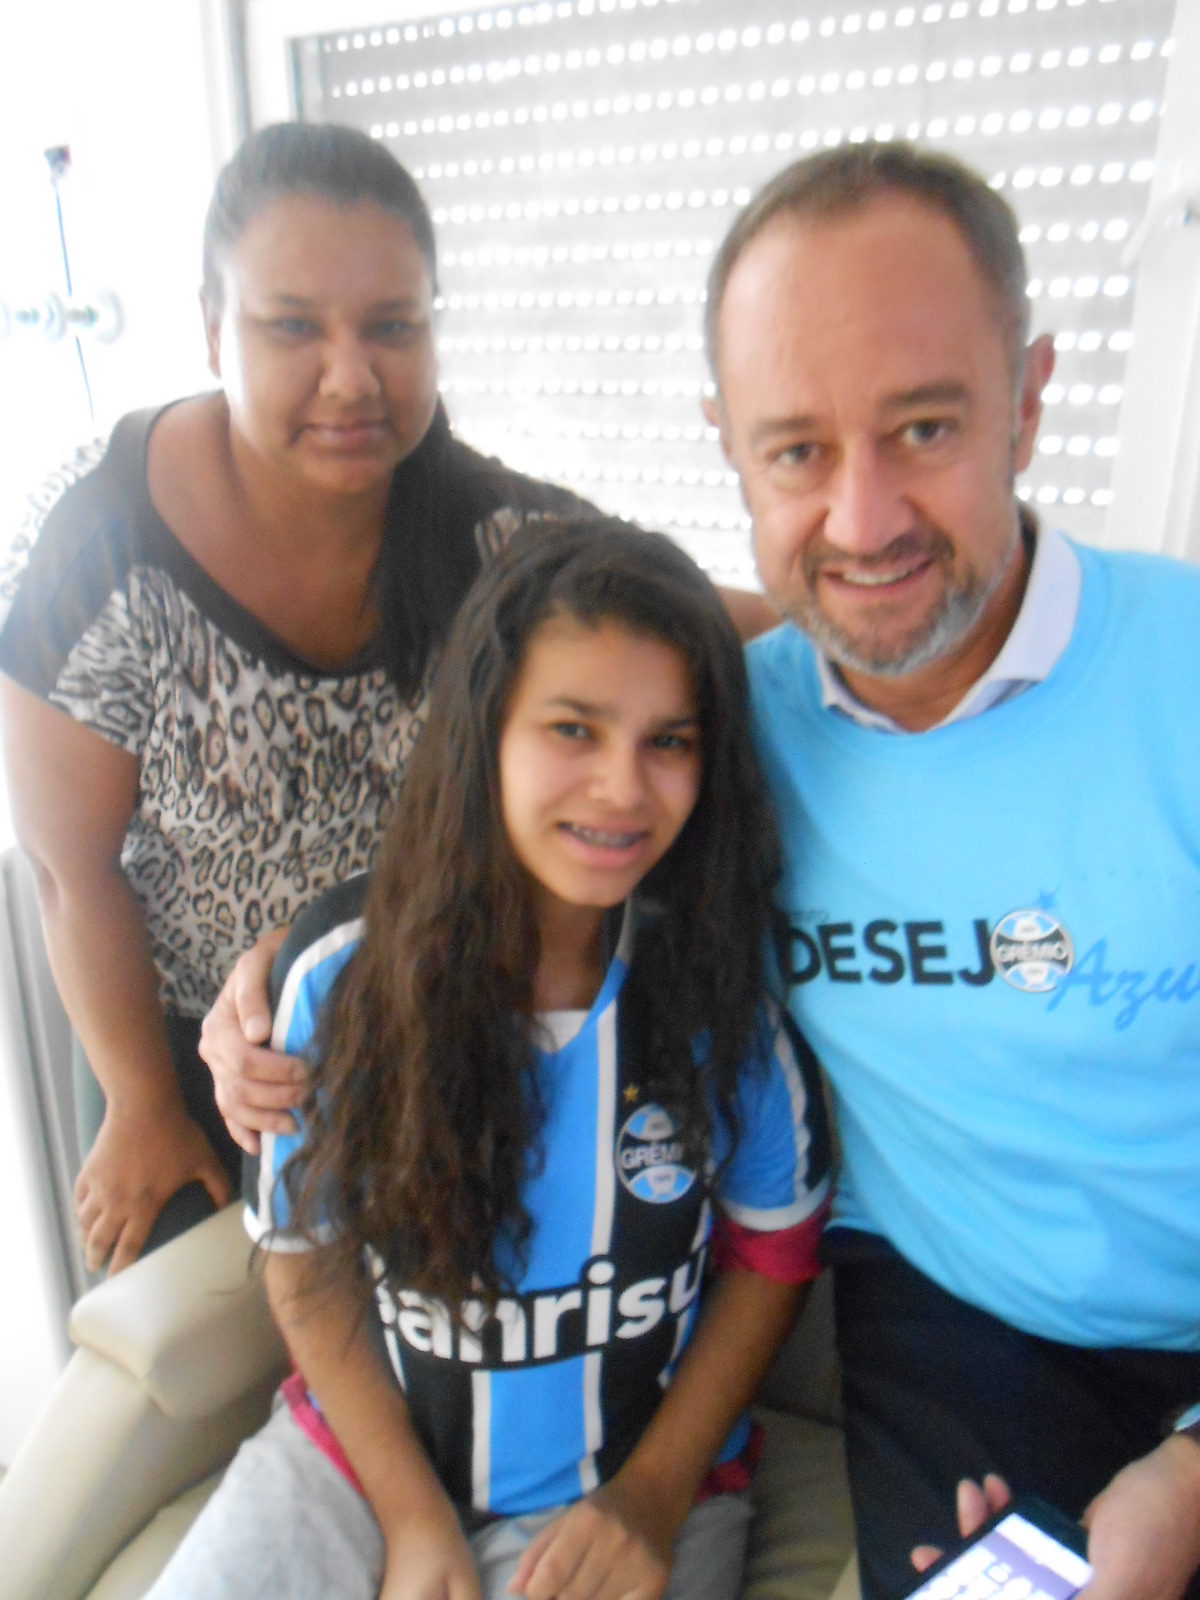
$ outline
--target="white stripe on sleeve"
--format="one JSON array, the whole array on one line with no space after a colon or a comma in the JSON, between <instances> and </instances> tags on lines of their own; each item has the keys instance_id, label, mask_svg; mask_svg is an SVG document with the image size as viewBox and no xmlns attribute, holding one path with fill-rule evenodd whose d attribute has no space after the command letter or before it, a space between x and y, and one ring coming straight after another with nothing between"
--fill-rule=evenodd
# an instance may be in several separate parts
<instances>
[{"instance_id":1,"label":"white stripe on sleeve","mask_svg":"<svg viewBox=\"0 0 1200 1600\"><path fill-rule=\"evenodd\" d=\"M312 971L326 959L361 938L366 923L361 917L338 926L306 948L297 958L288 971L272 1025L271 1048L277 1051L286 1051L286 1043L293 1013L302 984Z\"/></svg>"},{"instance_id":2,"label":"white stripe on sleeve","mask_svg":"<svg viewBox=\"0 0 1200 1600\"><path fill-rule=\"evenodd\" d=\"M614 1000L605 1009L597 1022L597 1053L598 1057L595 1168L595 1190L591 1253L593 1257L607 1255L610 1249L615 1203L615 1102L617 1083L617 1006Z\"/></svg>"},{"instance_id":3,"label":"white stripe on sleeve","mask_svg":"<svg viewBox=\"0 0 1200 1600\"><path fill-rule=\"evenodd\" d=\"M491 1375L487 1370L478 1370L471 1373L472 1396L472 1503L475 1510L488 1510L490 1506Z\"/></svg>"}]
</instances>

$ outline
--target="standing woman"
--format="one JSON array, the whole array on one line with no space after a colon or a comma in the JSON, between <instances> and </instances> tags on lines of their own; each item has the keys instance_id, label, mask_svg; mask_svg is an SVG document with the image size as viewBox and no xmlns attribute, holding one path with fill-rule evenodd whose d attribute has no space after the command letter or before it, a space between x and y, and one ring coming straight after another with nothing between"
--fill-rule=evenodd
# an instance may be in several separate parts
<instances>
[{"instance_id":1,"label":"standing woman","mask_svg":"<svg viewBox=\"0 0 1200 1600\"><path fill-rule=\"evenodd\" d=\"M252 135L220 176L206 223L202 299L211 368L222 389L120 420L99 463L66 491L0 580L0 709L16 833L35 865L51 967L77 1037L77 1097L83 1165L74 1195L88 1268L117 1270L228 1200L241 1157L215 1109L211 1077L196 1055L200 1021L240 952L334 883L369 866L424 717L427 670L482 558L533 515L571 512L582 503L485 460L453 438L439 400L432 320L437 268L431 220L412 179L380 145L344 127L283 124Z\"/></svg>"}]
</instances>

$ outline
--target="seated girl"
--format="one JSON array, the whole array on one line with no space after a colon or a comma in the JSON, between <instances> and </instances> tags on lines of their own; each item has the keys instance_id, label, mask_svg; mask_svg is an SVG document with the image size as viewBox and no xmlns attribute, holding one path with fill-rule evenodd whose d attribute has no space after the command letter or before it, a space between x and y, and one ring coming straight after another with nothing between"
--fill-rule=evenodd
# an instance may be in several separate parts
<instances>
[{"instance_id":1,"label":"seated girl","mask_svg":"<svg viewBox=\"0 0 1200 1600\"><path fill-rule=\"evenodd\" d=\"M828 1185L828 1145L814 1061L764 1000L764 950L777 854L751 746L741 648L715 590L669 539L616 524L552 528L515 537L467 598L436 675L429 717L366 900L348 884L307 912L277 962L276 1045L315 1061L299 1134L266 1136L251 1230L267 1249L267 1291L298 1368L270 1422L241 1452L155 1589L152 1600L254 1596L466 1600L520 1593L532 1600L656 1600L661 1594L733 1600L741 1587L753 1438L744 1410L812 1275Z\"/></svg>"}]
</instances>

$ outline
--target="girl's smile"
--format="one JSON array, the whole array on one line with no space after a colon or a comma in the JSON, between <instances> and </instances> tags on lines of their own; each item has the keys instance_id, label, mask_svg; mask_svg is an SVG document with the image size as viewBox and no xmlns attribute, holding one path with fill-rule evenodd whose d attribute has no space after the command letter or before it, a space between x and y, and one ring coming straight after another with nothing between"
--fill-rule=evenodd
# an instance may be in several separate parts
<instances>
[{"instance_id":1,"label":"girl's smile","mask_svg":"<svg viewBox=\"0 0 1200 1600\"><path fill-rule=\"evenodd\" d=\"M588 629L574 620L556 619L543 624L532 637L512 699L498 751L503 816L509 840L521 864L553 899L573 907L603 909L621 902L669 849L687 821L698 795L701 770L700 729L690 674L679 652L663 641L635 633L615 622Z\"/></svg>"}]
</instances>

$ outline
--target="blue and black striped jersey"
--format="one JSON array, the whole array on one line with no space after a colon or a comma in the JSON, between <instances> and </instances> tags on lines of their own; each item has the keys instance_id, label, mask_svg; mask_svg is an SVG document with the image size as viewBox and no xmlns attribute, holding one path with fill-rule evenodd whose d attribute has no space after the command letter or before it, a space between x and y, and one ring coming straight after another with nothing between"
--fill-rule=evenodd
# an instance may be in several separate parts
<instances>
[{"instance_id":1,"label":"blue and black striped jersey","mask_svg":"<svg viewBox=\"0 0 1200 1600\"><path fill-rule=\"evenodd\" d=\"M634 919L627 915L620 943L591 1010L547 1017L536 1064L545 1119L539 1136L543 1156L523 1195L534 1228L522 1263L504 1263L515 1289L491 1310L469 1302L457 1319L444 1306L407 1288L378 1263L377 1306L387 1351L419 1433L451 1498L480 1511L515 1514L573 1501L611 1477L642 1435L694 1326L714 1222L707 1186L685 1162L669 1113L647 1100L634 1066L620 1058L617 1015ZM718 1121L710 1157L718 1166L715 1205L737 1232L787 1237L793 1265L797 1235L808 1241L802 1259L811 1263L829 1187L828 1141L815 1062L792 1030L777 1020L768 1059L743 1074L736 1103L740 1135L728 1161L729 1136ZM307 936L282 952L274 1045L295 1055L309 1049L322 1003L362 934L352 885L309 910ZM288 1201L279 1173L304 1136L265 1136L257 1190L247 1209L248 1229L270 1249L306 1248L306 1241L289 1230ZM743 1419L720 1454L724 1461L745 1445L748 1424ZM771 1275L798 1280L816 1269L772 1271Z\"/></svg>"}]
</instances>

